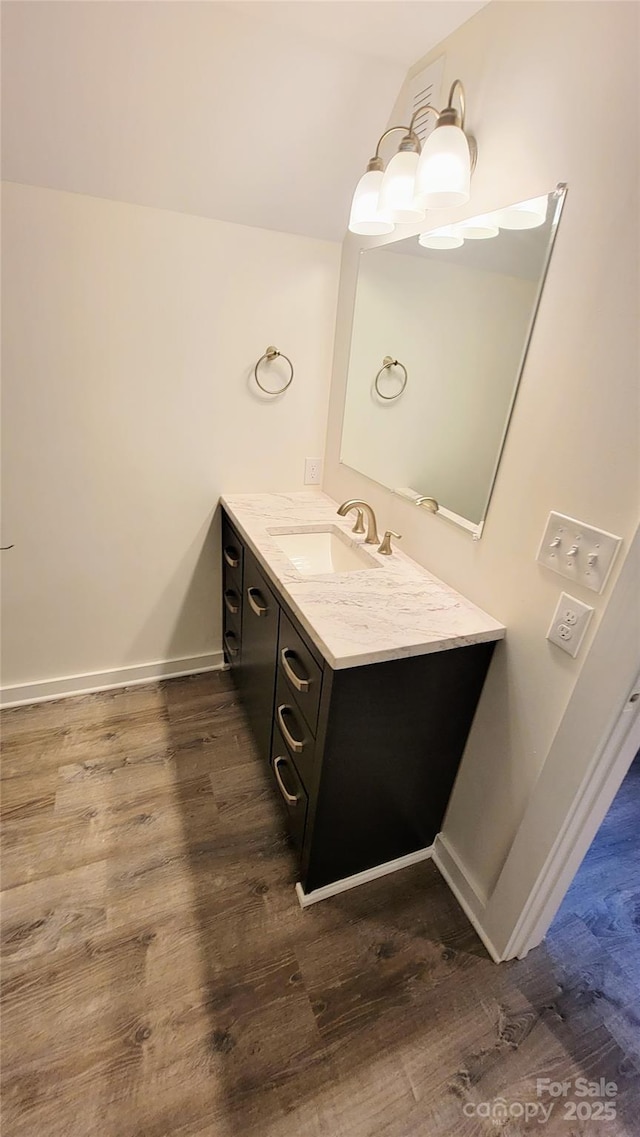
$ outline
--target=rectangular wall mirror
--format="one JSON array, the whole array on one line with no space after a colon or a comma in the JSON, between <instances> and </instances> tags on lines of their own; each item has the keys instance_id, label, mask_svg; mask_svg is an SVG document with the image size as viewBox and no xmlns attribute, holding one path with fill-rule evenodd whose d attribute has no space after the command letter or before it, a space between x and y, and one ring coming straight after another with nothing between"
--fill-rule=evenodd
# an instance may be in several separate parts
<instances>
[{"instance_id":1,"label":"rectangular wall mirror","mask_svg":"<svg viewBox=\"0 0 640 1137\"><path fill-rule=\"evenodd\" d=\"M419 237L414 236L362 251L360 255L342 435L341 461L390 489L417 502L424 497L434 501L422 503L480 537L484 523L567 189L560 185L547 196L509 206L494 213Z\"/></svg>"}]
</instances>

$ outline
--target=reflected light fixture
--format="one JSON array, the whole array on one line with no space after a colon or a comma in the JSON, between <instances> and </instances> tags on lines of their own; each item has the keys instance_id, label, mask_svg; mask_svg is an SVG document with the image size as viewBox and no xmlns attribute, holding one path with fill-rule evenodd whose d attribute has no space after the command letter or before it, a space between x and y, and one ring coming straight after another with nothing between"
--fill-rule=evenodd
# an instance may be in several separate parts
<instances>
[{"instance_id":1,"label":"reflected light fixture","mask_svg":"<svg viewBox=\"0 0 640 1137\"><path fill-rule=\"evenodd\" d=\"M493 215L484 215L472 218L468 220L457 223L456 228L464 239L479 240L489 239L498 235L499 231L498 218L494 213Z\"/></svg>"},{"instance_id":2,"label":"reflected light fixture","mask_svg":"<svg viewBox=\"0 0 640 1137\"><path fill-rule=\"evenodd\" d=\"M538 227L544 224L546 220L548 200L546 195L526 201L521 202L499 211L496 217L497 223L501 229L514 230L523 230Z\"/></svg>"},{"instance_id":3,"label":"reflected light fixture","mask_svg":"<svg viewBox=\"0 0 640 1137\"><path fill-rule=\"evenodd\" d=\"M409 126L394 126L385 131L378 141L375 153L355 190L349 223L349 230L360 235L379 235L392 232L396 223L414 223L424 220L426 209L451 207L466 204L470 195L470 178L476 163L477 147L474 138L464 132L465 110L465 94L461 80L456 80L451 86L447 108L441 111L426 103L414 110ZM414 127L417 117L431 110L437 117L436 125L422 148ZM396 130L404 133L398 151L389 161L386 171L380 153L381 143ZM452 105L457 90L459 97L460 111Z\"/></svg>"},{"instance_id":4,"label":"reflected light fixture","mask_svg":"<svg viewBox=\"0 0 640 1137\"><path fill-rule=\"evenodd\" d=\"M459 227L450 226L446 226L420 235L418 239L419 245L426 248L435 249L453 249L461 247L465 241Z\"/></svg>"}]
</instances>

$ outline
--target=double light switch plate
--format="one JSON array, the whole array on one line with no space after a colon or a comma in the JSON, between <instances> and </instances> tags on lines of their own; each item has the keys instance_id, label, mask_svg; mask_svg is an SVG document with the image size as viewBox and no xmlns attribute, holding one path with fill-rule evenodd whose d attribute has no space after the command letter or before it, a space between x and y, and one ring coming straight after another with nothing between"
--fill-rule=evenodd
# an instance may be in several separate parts
<instances>
[{"instance_id":1,"label":"double light switch plate","mask_svg":"<svg viewBox=\"0 0 640 1137\"><path fill-rule=\"evenodd\" d=\"M594 528L574 519L551 511L537 556L538 563L581 585L598 593L602 592L621 543L622 539L605 531Z\"/></svg>"}]
</instances>

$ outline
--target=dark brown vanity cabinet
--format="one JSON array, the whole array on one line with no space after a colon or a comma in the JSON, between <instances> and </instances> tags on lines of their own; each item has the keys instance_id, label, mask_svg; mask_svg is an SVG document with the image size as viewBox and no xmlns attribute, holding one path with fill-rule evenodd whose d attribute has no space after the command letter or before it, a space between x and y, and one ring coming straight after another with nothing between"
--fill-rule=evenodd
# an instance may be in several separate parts
<instances>
[{"instance_id":1,"label":"dark brown vanity cabinet","mask_svg":"<svg viewBox=\"0 0 640 1137\"><path fill-rule=\"evenodd\" d=\"M222 569L223 591L223 641L225 657L231 666L238 667L240 660L244 547L224 516L222 526Z\"/></svg>"},{"instance_id":2,"label":"dark brown vanity cabinet","mask_svg":"<svg viewBox=\"0 0 640 1137\"><path fill-rule=\"evenodd\" d=\"M226 660L234 669L237 684L260 753L267 762L270 756L273 705L280 606L251 552L243 546L229 522L224 518L222 534L223 581L223 638Z\"/></svg>"},{"instance_id":3,"label":"dark brown vanity cabinet","mask_svg":"<svg viewBox=\"0 0 640 1137\"><path fill-rule=\"evenodd\" d=\"M490 642L373 664L334 670L325 662L272 582L268 583L255 556L240 539L227 515L223 513L223 603L225 656L232 669L261 753L270 766L300 864L300 879L305 893L429 846L439 831L495 645ZM239 589L240 612L229 611L229 596L235 608Z\"/></svg>"}]
</instances>

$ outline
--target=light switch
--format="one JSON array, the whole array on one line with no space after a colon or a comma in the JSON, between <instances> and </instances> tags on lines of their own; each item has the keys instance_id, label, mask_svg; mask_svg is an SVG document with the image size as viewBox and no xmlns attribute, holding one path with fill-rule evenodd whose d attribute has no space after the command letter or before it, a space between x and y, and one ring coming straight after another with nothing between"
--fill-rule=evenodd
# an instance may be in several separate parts
<instances>
[{"instance_id":1,"label":"light switch","mask_svg":"<svg viewBox=\"0 0 640 1137\"><path fill-rule=\"evenodd\" d=\"M559 600L546 637L551 642L574 658L576 658L594 609L566 593L562 593Z\"/></svg>"},{"instance_id":2,"label":"light switch","mask_svg":"<svg viewBox=\"0 0 640 1137\"><path fill-rule=\"evenodd\" d=\"M574 519L551 511L537 556L538 563L591 590L600 593L603 589L622 541L620 537L592 527Z\"/></svg>"}]
</instances>

